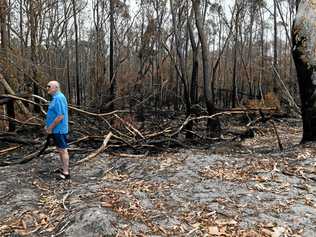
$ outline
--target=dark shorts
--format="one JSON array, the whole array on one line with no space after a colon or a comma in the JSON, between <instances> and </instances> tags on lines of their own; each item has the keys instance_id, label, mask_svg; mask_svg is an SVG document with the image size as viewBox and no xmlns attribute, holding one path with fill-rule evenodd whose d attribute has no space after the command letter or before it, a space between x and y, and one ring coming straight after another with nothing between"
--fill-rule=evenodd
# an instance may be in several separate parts
<instances>
[{"instance_id":1,"label":"dark shorts","mask_svg":"<svg viewBox=\"0 0 316 237\"><path fill-rule=\"evenodd\" d=\"M64 149L66 149L68 147L67 142L67 134L52 134L53 136L54 142L57 148Z\"/></svg>"}]
</instances>

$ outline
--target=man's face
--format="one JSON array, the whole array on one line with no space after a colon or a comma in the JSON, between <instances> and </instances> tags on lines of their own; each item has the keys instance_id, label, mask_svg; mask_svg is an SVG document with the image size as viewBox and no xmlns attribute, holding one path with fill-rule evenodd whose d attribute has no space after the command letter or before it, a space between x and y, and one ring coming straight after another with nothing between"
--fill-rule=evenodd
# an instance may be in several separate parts
<instances>
[{"instance_id":1,"label":"man's face","mask_svg":"<svg viewBox=\"0 0 316 237\"><path fill-rule=\"evenodd\" d=\"M48 83L47 87L47 91L49 95L54 95L57 91L57 86L53 83Z\"/></svg>"}]
</instances>

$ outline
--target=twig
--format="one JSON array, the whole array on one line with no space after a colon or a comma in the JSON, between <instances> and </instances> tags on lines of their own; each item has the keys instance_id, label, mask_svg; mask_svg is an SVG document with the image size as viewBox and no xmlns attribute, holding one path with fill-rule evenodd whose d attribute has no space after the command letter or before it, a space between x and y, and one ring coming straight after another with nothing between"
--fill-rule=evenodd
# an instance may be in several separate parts
<instances>
[{"instance_id":1,"label":"twig","mask_svg":"<svg viewBox=\"0 0 316 237\"><path fill-rule=\"evenodd\" d=\"M118 153L112 153L113 155L121 157L134 158L141 158L146 157L149 153L147 150L145 154L137 155L132 154Z\"/></svg>"},{"instance_id":2,"label":"twig","mask_svg":"<svg viewBox=\"0 0 316 237\"><path fill-rule=\"evenodd\" d=\"M1 201L7 197L14 193L12 190L6 194L2 196L0 196L0 201Z\"/></svg>"},{"instance_id":3,"label":"twig","mask_svg":"<svg viewBox=\"0 0 316 237\"><path fill-rule=\"evenodd\" d=\"M66 225L63 225L59 232L55 235L52 236L55 237L56 237L60 235L65 231L67 226L71 223L71 220L68 221L64 224Z\"/></svg>"},{"instance_id":4,"label":"twig","mask_svg":"<svg viewBox=\"0 0 316 237\"><path fill-rule=\"evenodd\" d=\"M85 136L81 138L80 138L77 140L70 143L68 143L68 145L72 145L78 143L82 141L84 141L90 138L90 136Z\"/></svg>"},{"instance_id":5,"label":"twig","mask_svg":"<svg viewBox=\"0 0 316 237\"><path fill-rule=\"evenodd\" d=\"M272 125L275 132L277 138L278 144L280 151L283 151L283 147L281 141L276 127L274 122L272 121L269 122L272 124Z\"/></svg>"},{"instance_id":6,"label":"twig","mask_svg":"<svg viewBox=\"0 0 316 237\"><path fill-rule=\"evenodd\" d=\"M167 128L166 128L162 131L146 135L147 140L148 138L152 138L163 134L166 133L171 132L171 128L169 127Z\"/></svg>"},{"instance_id":7,"label":"twig","mask_svg":"<svg viewBox=\"0 0 316 237\"><path fill-rule=\"evenodd\" d=\"M65 202L69 196L74 192L72 190L71 192L67 192L66 196L65 194L62 200L62 202L64 209L68 211L69 209L66 207Z\"/></svg>"},{"instance_id":8,"label":"twig","mask_svg":"<svg viewBox=\"0 0 316 237\"><path fill-rule=\"evenodd\" d=\"M104 176L112 170L115 168L113 167L110 168L103 173L103 179L104 177Z\"/></svg>"}]
</instances>

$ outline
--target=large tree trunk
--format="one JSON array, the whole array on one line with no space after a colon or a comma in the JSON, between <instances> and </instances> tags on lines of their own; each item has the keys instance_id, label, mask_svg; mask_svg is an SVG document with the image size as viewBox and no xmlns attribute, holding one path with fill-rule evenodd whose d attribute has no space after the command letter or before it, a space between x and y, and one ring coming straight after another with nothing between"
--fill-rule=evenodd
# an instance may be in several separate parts
<instances>
[{"instance_id":1,"label":"large tree trunk","mask_svg":"<svg viewBox=\"0 0 316 237\"><path fill-rule=\"evenodd\" d=\"M203 73L204 89L204 93L207 110L209 115L213 115L216 111L215 110L214 102L213 102L209 86L210 84L211 77L209 64L209 51L208 42L202 25L203 23L201 16L200 9L200 0L192 0L196 21L196 25L199 37L201 43L202 55ZM211 133L215 135L215 134L219 133L220 129L220 125L218 119L208 120L208 129L209 127Z\"/></svg>"},{"instance_id":2,"label":"large tree trunk","mask_svg":"<svg viewBox=\"0 0 316 237\"><path fill-rule=\"evenodd\" d=\"M32 67L31 65L32 71L32 77L36 82L37 80L37 76L38 72L37 67L37 43L38 23L38 15L39 7L38 2L34 1L30 1L30 7L29 14L30 14L29 18L31 29L30 28L31 34L31 57ZM37 95L39 95L39 89L37 84L33 82L33 93ZM37 106L34 107L34 112L39 113L41 109ZM39 103L39 99L35 99L35 103Z\"/></svg>"},{"instance_id":3,"label":"large tree trunk","mask_svg":"<svg viewBox=\"0 0 316 237\"><path fill-rule=\"evenodd\" d=\"M8 40L9 38L7 32L8 31L7 26L8 15L7 14L8 8L7 1L5 0L0 0L0 32L1 46L0 44L1 51L0 56L6 57L6 52L8 45ZM14 104L12 100L10 100L7 104L7 115L11 118L15 118L14 108ZM9 132L15 130L15 125L10 119L9 122ZM6 90L5 90L6 92L8 91Z\"/></svg>"},{"instance_id":4,"label":"large tree trunk","mask_svg":"<svg viewBox=\"0 0 316 237\"><path fill-rule=\"evenodd\" d=\"M81 104L80 90L81 88L79 75L80 71L79 64L79 46L78 25L77 18L76 1L74 0L72 0L73 14L74 20L75 38L75 56L76 62L75 67L76 67L75 71L76 85L76 104L80 106Z\"/></svg>"},{"instance_id":5,"label":"large tree trunk","mask_svg":"<svg viewBox=\"0 0 316 237\"><path fill-rule=\"evenodd\" d=\"M278 58L278 52L277 35L277 23L278 25L277 18L277 1L280 1L278 0L274 0L274 13L273 17L274 21L274 32L273 49L273 66L274 68L272 69L273 75L273 91L276 97L277 96L278 98L278 87L277 83L278 63L277 56Z\"/></svg>"},{"instance_id":6,"label":"large tree trunk","mask_svg":"<svg viewBox=\"0 0 316 237\"><path fill-rule=\"evenodd\" d=\"M190 93L191 103L193 104L197 104L198 102L198 71L199 67L198 54L198 46L199 42L197 43L196 43L194 38L194 34L191 23L193 15L193 11L190 15L187 23L189 34L192 50L192 63L191 82L191 86Z\"/></svg>"},{"instance_id":7,"label":"large tree trunk","mask_svg":"<svg viewBox=\"0 0 316 237\"><path fill-rule=\"evenodd\" d=\"M114 100L116 96L115 94L116 90L116 81L114 73L114 0L110 0L110 95L111 101L115 101ZM109 108L112 112L114 109L114 102L112 102Z\"/></svg>"},{"instance_id":8,"label":"large tree trunk","mask_svg":"<svg viewBox=\"0 0 316 237\"><path fill-rule=\"evenodd\" d=\"M7 4L6 0L0 0L0 32L1 46L2 52L4 55L7 47L7 26L6 28L7 20L7 16L6 11L8 10L7 7L8 7Z\"/></svg>"},{"instance_id":9,"label":"large tree trunk","mask_svg":"<svg viewBox=\"0 0 316 237\"><path fill-rule=\"evenodd\" d=\"M237 76L237 47L239 47L238 43L239 25L239 20L240 8L237 4L237 10L234 24L235 26L234 44L233 55L233 66L232 85L232 99L231 97L232 103L232 108L234 108L236 107L237 97L237 82L236 84Z\"/></svg>"},{"instance_id":10,"label":"large tree trunk","mask_svg":"<svg viewBox=\"0 0 316 237\"><path fill-rule=\"evenodd\" d=\"M186 65L185 61L187 60L185 58L186 56L182 45L183 43L180 38L181 32L182 29L179 27L179 23L181 16L178 9L174 5L174 1L170 0L170 7L172 18L172 23L174 31L175 43L178 61L179 61L181 75L179 75L180 78L183 85L183 97L186 107L186 116L189 116L191 113L191 102L189 93L189 89L187 81ZM189 131L186 135L186 138L192 138L192 133L189 132L192 131L193 123L191 122L186 125L186 130Z\"/></svg>"},{"instance_id":11,"label":"large tree trunk","mask_svg":"<svg viewBox=\"0 0 316 237\"><path fill-rule=\"evenodd\" d=\"M315 24L316 20L316 6L312 1L302 0L299 4L296 16L292 30L293 51L292 52L297 72L301 101L301 107L303 122L303 133L302 142L312 141L316 141L316 42L316 28Z\"/></svg>"}]
</instances>

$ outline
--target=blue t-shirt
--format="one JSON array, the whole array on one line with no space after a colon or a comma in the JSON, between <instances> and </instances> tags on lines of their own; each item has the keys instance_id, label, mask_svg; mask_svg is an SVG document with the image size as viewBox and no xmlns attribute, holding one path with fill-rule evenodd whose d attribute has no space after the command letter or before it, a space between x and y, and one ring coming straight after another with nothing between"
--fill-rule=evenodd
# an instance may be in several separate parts
<instances>
[{"instance_id":1,"label":"blue t-shirt","mask_svg":"<svg viewBox=\"0 0 316 237\"><path fill-rule=\"evenodd\" d=\"M49 105L46 117L46 127L49 127L54 121L58 116L63 115L64 117L62 121L53 129L52 133L67 134L68 132L68 106L66 98L63 93L59 92L57 92L52 96L52 100L49 104Z\"/></svg>"}]
</instances>

